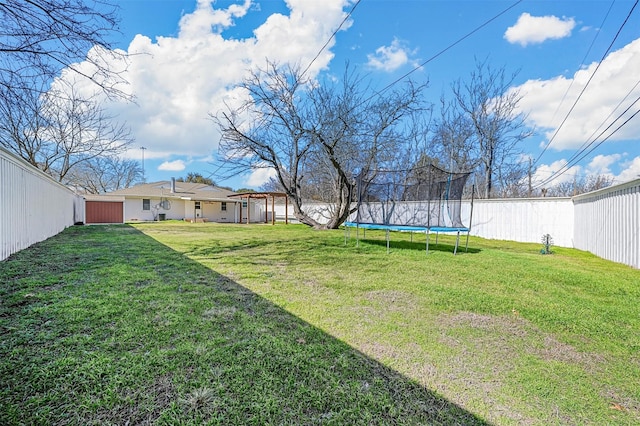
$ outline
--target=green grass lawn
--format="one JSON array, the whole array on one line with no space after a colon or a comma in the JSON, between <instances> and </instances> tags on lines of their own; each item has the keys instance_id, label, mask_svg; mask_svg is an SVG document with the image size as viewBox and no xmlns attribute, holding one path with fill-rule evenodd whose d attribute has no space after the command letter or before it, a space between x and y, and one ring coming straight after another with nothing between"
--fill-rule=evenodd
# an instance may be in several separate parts
<instances>
[{"instance_id":1,"label":"green grass lawn","mask_svg":"<svg viewBox=\"0 0 640 426\"><path fill-rule=\"evenodd\" d=\"M0 262L0 424L337 424L640 424L640 272L573 249L556 248L553 255L540 255L541 245L471 239L468 252L453 256L453 236L441 237L437 248L432 235L429 255L424 252L424 237L393 233L389 255L383 233L369 231L358 247L340 231L315 231L299 225L250 225L190 224L172 221L134 225L75 227Z\"/></svg>"}]
</instances>

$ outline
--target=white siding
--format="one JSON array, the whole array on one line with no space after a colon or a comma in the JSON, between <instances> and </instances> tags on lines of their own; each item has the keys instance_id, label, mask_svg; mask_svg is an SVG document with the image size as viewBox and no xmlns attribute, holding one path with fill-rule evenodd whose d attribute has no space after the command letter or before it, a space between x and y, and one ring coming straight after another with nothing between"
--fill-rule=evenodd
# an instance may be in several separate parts
<instances>
[{"instance_id":1,"label":"white siding","mask_svg":"<svg viewBox=\"0 0 640 426\"><path fill-rule=\"evenodd\" d=\"M640 178L630 182L590 193L574 197L575 209L575 215L574 236L575 248L588 251L600 257L617 262L623 263L636 268L640 268Z\"/></svg>"},{"instance_id":2,"label":"white siding","mask_svg":"<svg viewBox=\"0 0 640 426\"><path fill-rule=\"evenodd\" d=\"M124 222L139 221L151 221L158 220L157 214L164 214L166 219L175 219L182 220L185 216L185 201L172 199L170 202L170 209L166 210L161 207L161 198L145 197L144 198L150 199L150 210L143 210L143 201L143 197L138 198L126 198L124 202ZM190 216L194 216L192 212Z\"/></svg>"},{"instance_id":3,"label":"white siding","mask_svg":"<svg viewBox=\"0 0 640 426\"><path fill-rule=\"evenodd\" d=\"M158 220L158 214L164 214L166 220L190 220L194 219L196 213L194 200L170 199L170 209L164 209L161 204L161 199L157 197L126 197L124 200L124 218L125 222L145 221L151 221ZM200 201L200 217L205 218L209 221L213 222L230 223L236 223L240 221L239 215L240 213L239 205L240 201L236 199L231 199L226 202L227 206L227 211L222 211L222 203L219 201ZM250 221L254 223L259 222L264 222L264 212L262 208L264 204L252 200L251 204L252 208ZM143 210L143 198L150 199L150 210ZM243 217L242 221L246 223L247 209L245 206L242 210Z\"/></svg>"},{"instance_id":4,"label":"white siding","mask_svg":"<svg viewBox=\"0 0 640 426\"><path fill-rule=\"evenodd\" d=\"M75 223L84 221L84 208L82 203L72 191L56 182L39 170L0 147L0 260L6 259L9 255L55 235Z\"/></svg>"}]
</instances>

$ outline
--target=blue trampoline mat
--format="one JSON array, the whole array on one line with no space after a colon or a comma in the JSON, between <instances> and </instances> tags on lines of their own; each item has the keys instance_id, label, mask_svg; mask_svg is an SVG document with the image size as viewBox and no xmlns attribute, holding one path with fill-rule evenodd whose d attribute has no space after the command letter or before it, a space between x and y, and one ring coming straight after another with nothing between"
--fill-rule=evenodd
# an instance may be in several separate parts
<instances>
[{"instance_id":1,"label":"blue trampoline mat","mask_svg":"<svg viewBox=\"0 0 640 426\"><path fill-rule=\"evenodd\" d=\"M366 223L345 222L344 227L354 227L366 229L386 230L406 232L468 232L470 228L462 227L430 227L420 226L398 225L390 225Z\"/></svg>"}]
</instances>

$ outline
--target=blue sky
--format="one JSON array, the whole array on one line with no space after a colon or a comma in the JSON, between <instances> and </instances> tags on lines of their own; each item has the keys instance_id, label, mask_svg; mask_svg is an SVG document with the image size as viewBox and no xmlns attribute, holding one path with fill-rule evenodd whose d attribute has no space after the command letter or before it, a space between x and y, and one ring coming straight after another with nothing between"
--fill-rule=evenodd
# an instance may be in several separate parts
<instances>
[{"instance_id":1,"label":"blue sky","mask_svg":"<svg viewBox=\"0 0 640 426\"><path fill-rule=\"evenodd\" d=\"M266 58L280 62L309 64L355 5L351 16L309 70L313 76L341 75L346 62L370 79L373 86L382 88L410 71L412 80L429 83L427 98L435 104L454 80L467 78L474 67L475 58L487 59L493 67L504 67L509 72L520 71L513 85L524 96L520 106L538 132L522 146L526 156L536 159L536 182L542 182L578 154L580 148L631 105L622 122L640 109L640 75L640 9L632 0L508 1L361 0L358 4L347 0L218 0L127 0L121 2L121 33L115 45L129 54L129 66L124 76L131 82L125 89L137 98L136 104L113 102L109 107L130 125L137 141L127 156L141 160L144 145L146 181L163 180L196 172L206 176L216 169L211 163L217 151L218 131L207 115L221 110L223 100L234 96L231 87L241 79L248 67L263 65ZM621 182L640 177L640 113L578 163L550 184L594 174L606 174ZM268 176L266 171L259 170L220 184L234 187L258 187ZM450 46L491 19L487 25L454 46ZM548 144L565 116L564 124ZM594 146L611 132L596 140Z\"/></svg>"}]
</instances>

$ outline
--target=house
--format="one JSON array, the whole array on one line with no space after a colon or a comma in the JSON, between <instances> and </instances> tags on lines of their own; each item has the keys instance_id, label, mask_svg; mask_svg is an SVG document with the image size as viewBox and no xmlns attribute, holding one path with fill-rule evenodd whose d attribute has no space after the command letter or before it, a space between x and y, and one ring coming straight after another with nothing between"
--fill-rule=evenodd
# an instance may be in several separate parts
<instances>
[{"instance_id":1,"label":"house","mask_svg":"<svg viewBox=\"0 0 640 426\"><path fill-rule=\"evenodd\" d=\"M211 222L234 223L246 222L248 217L253 221L264 221L265 217L260 204L254 202L250 199L232 198L237 193L223 188L199 183L179 182L173 180L141 184L128 188L119 190L103 195L85 195L85 201L86 216L85 223L119 223L135 221L153 221L173 219L197 222Z\"/></svg>"}]
</instances>

